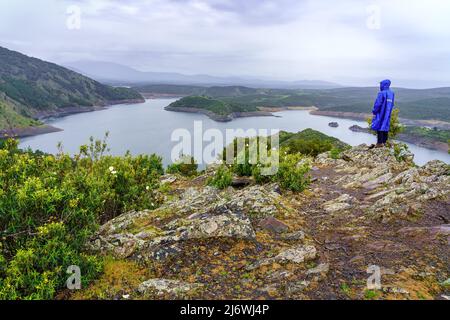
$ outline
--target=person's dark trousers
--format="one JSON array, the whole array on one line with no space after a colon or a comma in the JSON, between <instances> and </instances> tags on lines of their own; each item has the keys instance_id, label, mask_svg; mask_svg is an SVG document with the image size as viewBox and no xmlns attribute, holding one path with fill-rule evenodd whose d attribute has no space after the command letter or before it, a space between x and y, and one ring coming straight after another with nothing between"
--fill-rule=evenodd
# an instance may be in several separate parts
<instances>
[{"instance_id":1,"label":"person's dark trousers","mask_svg":"<svg viewBox=\"0 0 450 320\"><path fill-rule=\"evenodd\" d=\"M380 144L385 144L387 142L388 136L388 132L386 131L377 131L377 143Z\"/></svg>"}]
</instances>

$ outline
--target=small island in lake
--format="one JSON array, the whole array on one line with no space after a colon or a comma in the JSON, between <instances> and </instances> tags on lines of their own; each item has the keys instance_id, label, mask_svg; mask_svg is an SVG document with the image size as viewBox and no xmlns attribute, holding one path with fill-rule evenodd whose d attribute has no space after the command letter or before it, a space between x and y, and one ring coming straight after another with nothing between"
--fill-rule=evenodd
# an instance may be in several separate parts
<instances>
[{"instance_id":1,"label":"small island in lake","mask_svg":"<svg viewBox=\"0 0 450 320\"><path fill-rule=\"evenodd\" d=\"M336 122L330 122L328 125L333 128L335 128L339 127L339 124Z\"/></svg>"},{"instance_id":2,"label":"small island in lake","mask_svg":"<svg viewBox=\"0 0 450 320\"><path fill-rule=\"evenodd\" d=\"M170 111L180 112L203 113L213 120L220 122L227 122L239 117L262 116L273 116L271 112L261 111L257 107L250 105L227 102L207 96L188 96L174 102L165 108L165 110Z\"/></svg>"}]
</instances>

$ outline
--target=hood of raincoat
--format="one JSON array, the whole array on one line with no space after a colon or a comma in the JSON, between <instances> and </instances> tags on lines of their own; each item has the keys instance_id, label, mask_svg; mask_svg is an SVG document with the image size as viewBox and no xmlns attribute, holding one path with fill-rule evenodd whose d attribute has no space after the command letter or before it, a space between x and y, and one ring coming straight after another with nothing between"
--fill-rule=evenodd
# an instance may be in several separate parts
<instances>
[{"instance_id":1,"label":"hood of raincoat","mask_svg":"<svg viewBox=\"0 0 450 320\"><path fill-rule=\"evenodd\" d=\"M391 81L387 79L380 82L380 90L382 91L386 90L390 88L391 82Z\"/></svg>"}]
</instances>

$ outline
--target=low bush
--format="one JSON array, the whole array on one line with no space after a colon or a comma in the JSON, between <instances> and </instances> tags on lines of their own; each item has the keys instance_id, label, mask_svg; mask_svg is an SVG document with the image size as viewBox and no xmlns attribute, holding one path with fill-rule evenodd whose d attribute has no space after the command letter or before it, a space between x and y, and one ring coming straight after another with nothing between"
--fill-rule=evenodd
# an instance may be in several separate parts
<instances>
[{"instance_id":1,"label":"low bush","mask_svg":"<svg viewBox=\"0 0 450 320\"><path fill-rule=\"evenodd\" d=\"M66 281L69 276L66 272L67 268L72 265L78 266L81 271L81 276L82 286L84 286L97 277L102 270L102 260L94 256L84 254L79 252L80 248L74 245L77 236L68 231L63 222L53 222L37 228L37 235L33 238L22 248L17 250L14 256L8 264L8 267L3 271L0 289L0 299L52 299L57 291L64 286Z\"/></svg>"},{"instance_id":2,"label":"low bush","mask_svg":"<svg viewBox=\"0 0 450 320\"><path fill-rule=\"evenodd\" d=\"M189 177L194 176L198 173L198 165L195 161L195 159L191 156L181 156L179 160L172 164L167 167L166 172L170 174L180 174L180 175Z\"/></svg>"},{"instance_id":3,"label":"low bush","mask_svg":"<svg viewBox=\"0 0 450 320\"><path fill-rule=\"evenodd\" d=\"M96 142L92 138L90 144L81 147L79 153L72 157L60 151L56 156L19 150L17 140L7 140L0 150L0 231L1 247L0 270L2 274L0 282L0 291L3 298L20 299L51 298L64 284L62 280L67 276L65 272L68 265L76 265L83 266L83 274L86 281L93 277L99 266L93 257L86 256L81 253L84 243L95 231L100 224L128 210L152 209L159 205L154 191L159 185L159 177L163 172L161 158L154 155L132 156L128 153L122 157L104 155L107 149L105 140Z\"/></svg>"},{"instance_id":4,"label":"low bush","mask_svg":"<svg viewBox=\"0 0 450 320\"><path fill-rule=\"evenodd\" d=\"M323 141L319 139L315 139L304 141L306 140L297 140L293 139L286 142L285 146L289 149L289 152L293 154L296 153L300 153L304 155L308 155L314 157L324 152L331 150L333 146L329 141Z\"/></svg>"},{"instance_id":5,"label":"low bush","mask_svg":"<svg viewBox=\"0 0 450 320\"><path fill-rule=\"evenodd\" d=\"M263 175L263 169L269 169L270 163L265 164L260 161L251 161L249 156L252 142L256 139L257 153L257 160L260 160L259 145L260 139L257 138L247 139L240 143L240 148L238 148L239 143L235 140L228 148L234 148L234 162L231 166L230 171L239 176L252 176L255 180L255 182L261 184L271 182L277 182L283 188L287 190L291 190L296 192L304 190L309 183L309 178L307 174L310 169L310 165L309 158L303 154L298 152L293 152L287 147L282 146L280 150L276 149L272 149L270 145L267 146L267 156L278 158L277 167L273 175ZM222 160L226 160L226 148Z\"/></svg>"},{"instance_id":6,"label":"low bush","mask_svg":"<svg viewBox=\"0 0 450 320\"><path fill-rule=\"evenodd\" d=\"M299 192L303 191L309 184L310 180L308 175L307 175L310 170L310 162L300 154L286 154L280 161L279 168L273 179L284 189Z\"/></svg>"},{"instance_id":7,"label":"low bush","mask_svg":"<svg viewBox=\"0 0 450 320\"><path fill-rule=\"evenodd\" d=\"M342 150L341 150L337 148L332 148L330 151L330 157L333 159L339 159L341 156Z\"/></svg>"},{"instance_id":8,"label":"low bush","mask_svg":"<svg viewBox=\"0 0 450 320\"><path fill-rule=\"evenodd\" d=\"M224 189L231 185L232 181L232 173L228 168L227 166L223 165L218 168L213 177L211 177L208 181L208 185L213 186L219 189Z\"/></svg>"}]
</instances>

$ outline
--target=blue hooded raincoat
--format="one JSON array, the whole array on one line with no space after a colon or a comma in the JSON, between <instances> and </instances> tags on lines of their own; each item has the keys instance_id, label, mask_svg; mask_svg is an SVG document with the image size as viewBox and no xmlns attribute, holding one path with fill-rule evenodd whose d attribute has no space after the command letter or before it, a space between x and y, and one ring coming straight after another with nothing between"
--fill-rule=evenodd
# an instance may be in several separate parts
<instances>
[{"instance_id":1,"label":"blue hooded raincoat","mask_svg":"<svg viewBox=\"0 0 450 320\"><path fill-rule=\"evenodd\" d=\"M372 122L371 129L377 131L389 131L391 114L394 107L395 96L394 92L390 90L391 80L383 80L380 84L380 91L376 99L372 112L374 116Z\"/></svg>"}]
</instances>

